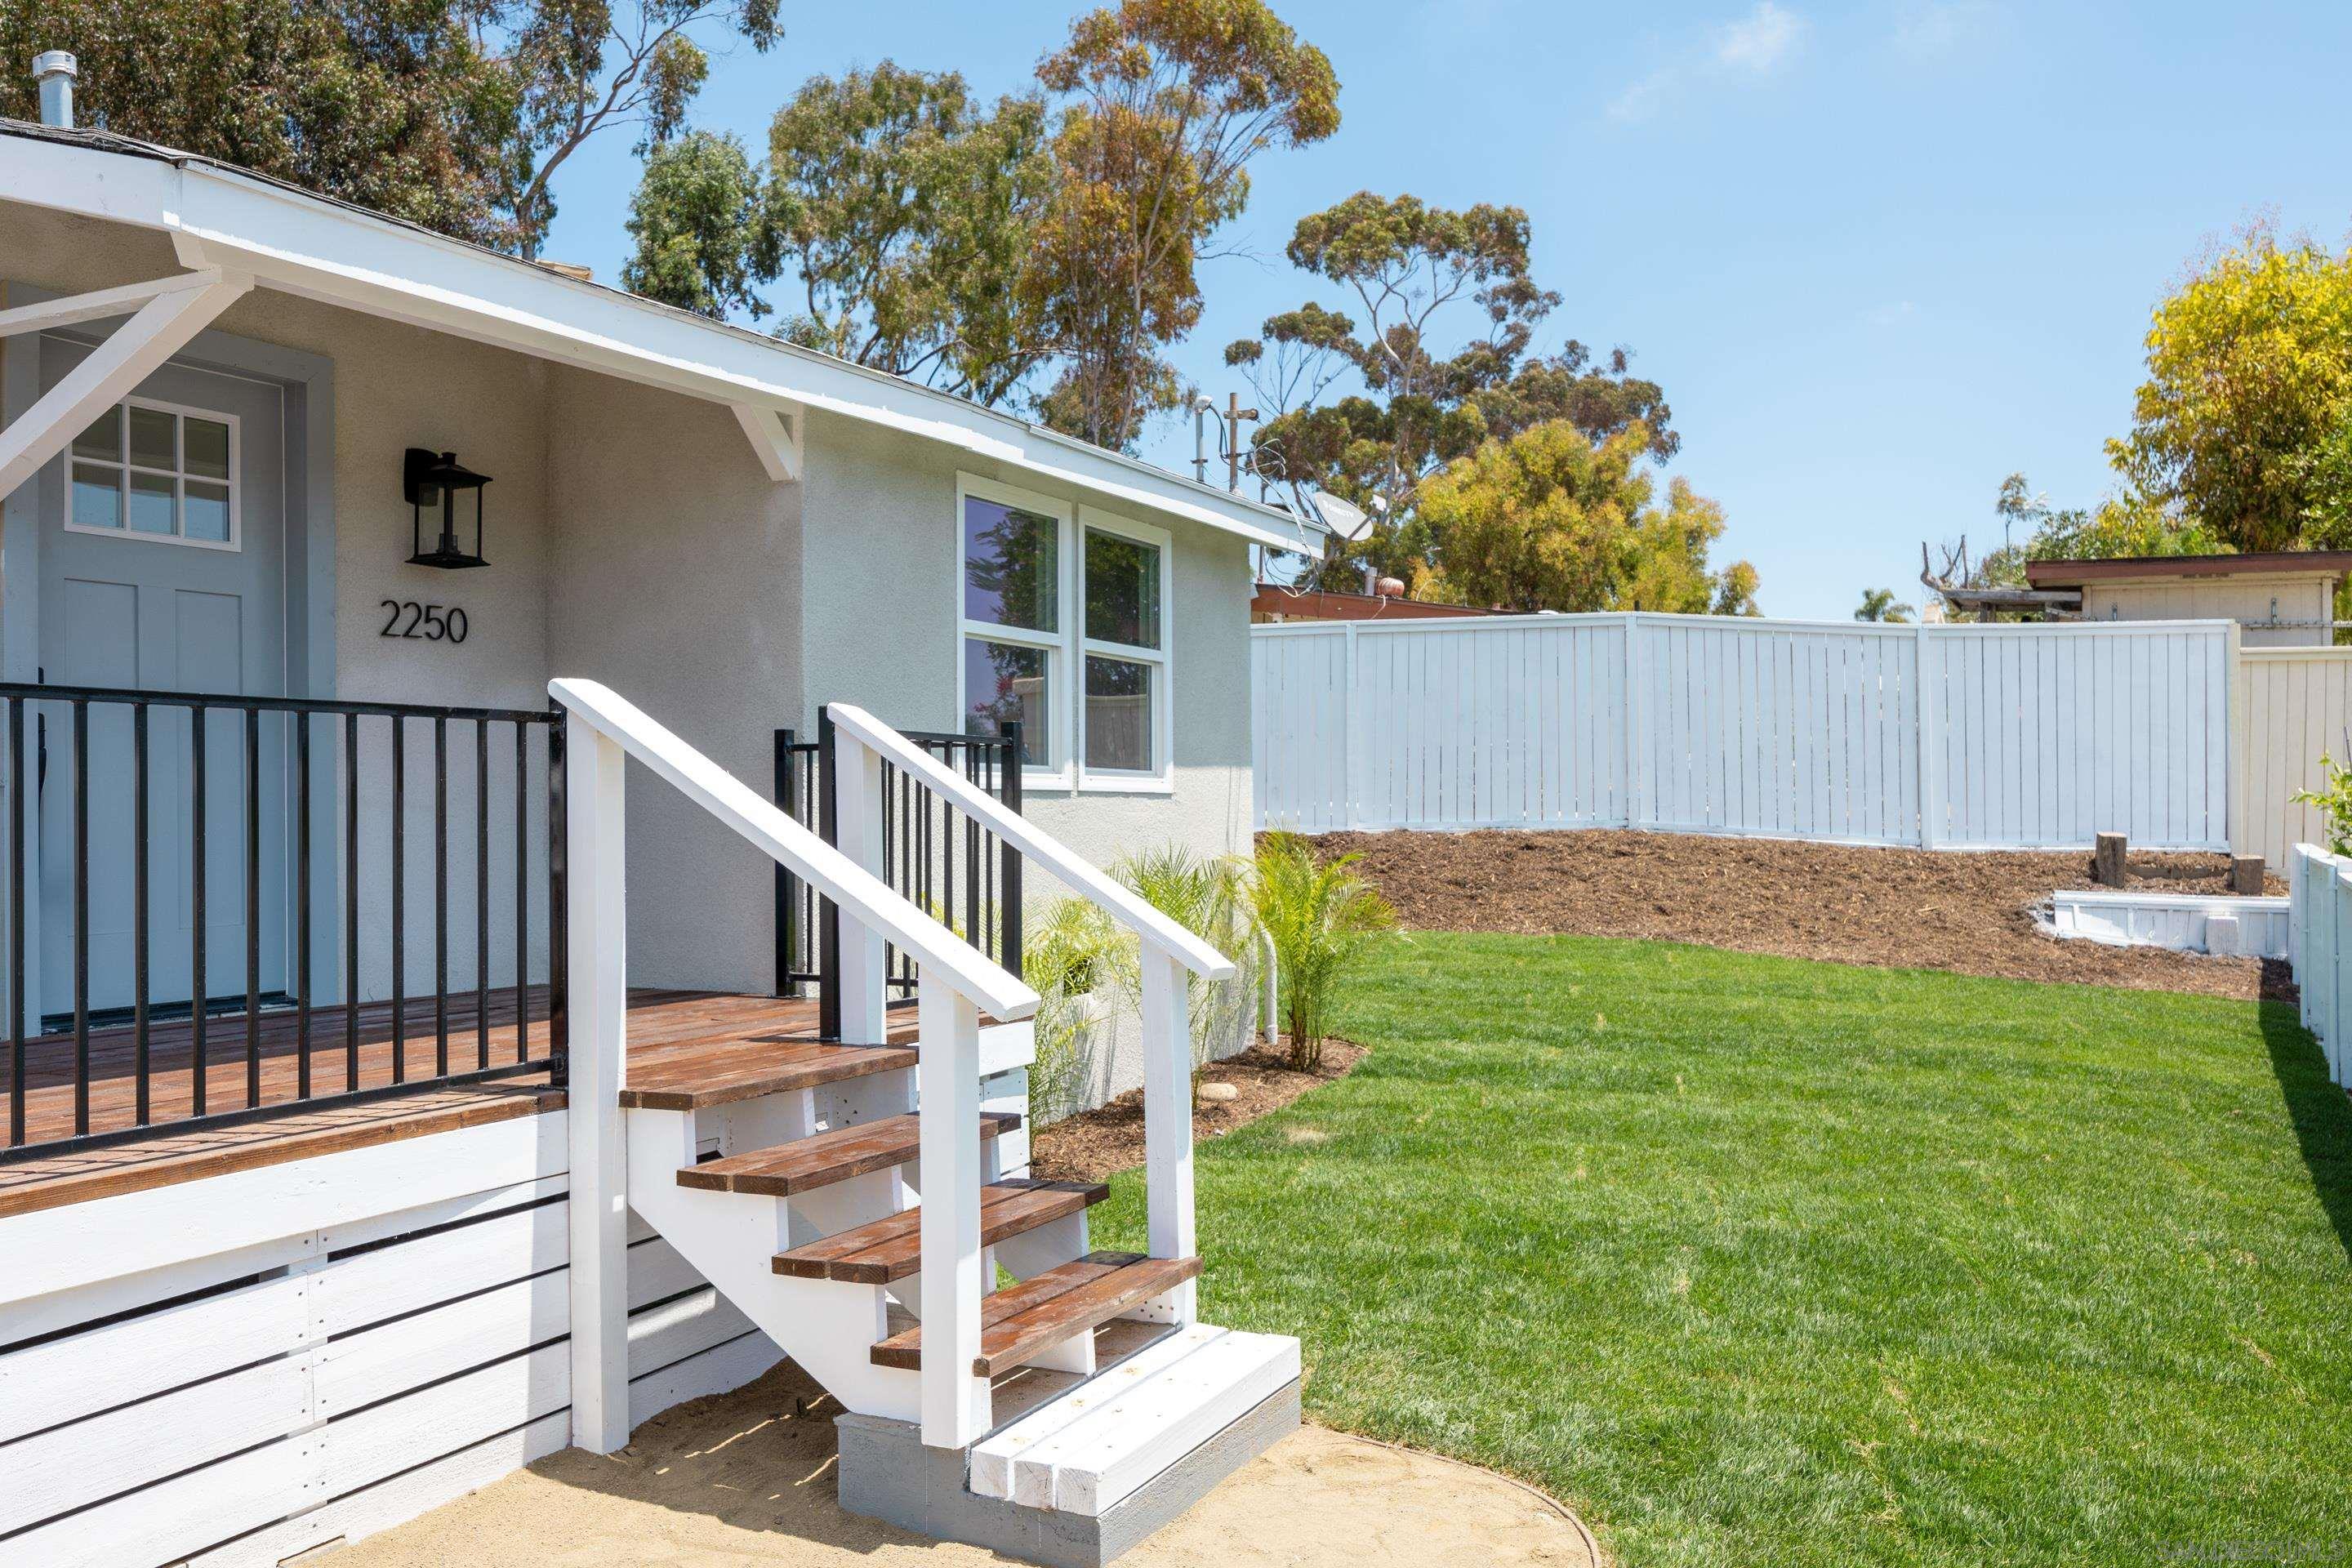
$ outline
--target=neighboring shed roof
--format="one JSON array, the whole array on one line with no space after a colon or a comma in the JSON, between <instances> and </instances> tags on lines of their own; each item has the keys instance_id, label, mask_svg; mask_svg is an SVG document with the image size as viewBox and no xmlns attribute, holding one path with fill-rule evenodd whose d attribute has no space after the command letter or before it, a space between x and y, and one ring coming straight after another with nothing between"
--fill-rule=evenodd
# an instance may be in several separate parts
<instances>
[{"instance_id":1,"label":"neighboring shed roof","mask_svg":"<svg viewBox=\"0 0 2352 1568\"><path fill-rule=\"evenodd\" d=\"M1253 614L1279 616L1294 619L1329 620L1360 620L1438 618L1481 616L1491 613L1469 606L1421 602L1395 596L1294 589L1281 584L1258 583L1252 603Z\"/></svg>"},{"instance_id":2,"label":"neighboring shed roof","mask_svg":"<svg viewBox=\"0 0 2352 1568\"><path fill-rule=\"evenodd\" d=\"M18 202L169 233L183 267L215 267L249 276L263 286L573 363L732 405L793 412L809 407L898 430L1006 465L1284 549L1319 555L1326 531L1292 514L919 384L552 270L196 154L100 132L65 130L0 118L0 202Z\"/></svg>"},{"instance_id":3,"label":"neighboring shed roof","mask_svg":"<svg viewBox=\"0 0 2352 1568\"><path fill-rule=\"evenodd\" d=\"M2087 560L2035 560L2026 563L2027 581L2036 590L2077 587L2092 583L2131 581L2147 582L2252 576L2314 576L2338 578L2352 574L2352 551L2305 551L2155 557L2129 557Z\"/></svg>"}]
</instances>

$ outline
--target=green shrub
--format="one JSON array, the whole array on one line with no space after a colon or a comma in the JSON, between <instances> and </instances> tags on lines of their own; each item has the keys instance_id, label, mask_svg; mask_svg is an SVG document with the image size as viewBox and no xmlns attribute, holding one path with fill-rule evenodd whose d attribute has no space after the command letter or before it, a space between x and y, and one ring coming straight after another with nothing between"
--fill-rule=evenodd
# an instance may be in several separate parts
<instances>
[{"instance_id":1,"label":"green shrub","mask_svg":"<svg viewBox=\"0 0 2352 1568\"><path fill-rule=\"evenodd\" d=\"M2336 763L2330 753L2324 751L2319 763L2327 786L2322 791L2297 790L2290 798L2291 802L2314 806L2323 816L2329 852L2338 856L2352 855L2352 765Z\"/></svg>"},{"instance_id":2,"label":"green shrub","mask_svg":"<svg viewBox=\"0 0 2352 1568\"><path fill-rule=\"evenodd\" d=\"M1034 1019L1034 1054L1028 1078L1028 1121L1033 1129L1043 1127L1081 1108L1093 1067L1091 996L1115 978L1126 942L1125 933L1101 910L1084 899L1069 898L1052 904L1024 931L1024 977L1041 995Z\"/></svg>"},{"instance_id":3,"label":"green shrub","mask_svg":"<svg viewBox=\"0 0 2352 1568\"><path fill-rule=\"evenodd\" d=\"M1394 910L1370 883L1350 868L1360 857L1350 855L1320 863L1305 837L1276 832L1263 838L1247 887L1255 921L1271 938L1280 984L1292 1065L1304 1071L1319 1068L1329 1008L1341 979L1365 954L1370 944L1395 926Z\"/></svg>"},{"instance_id":4,"label":"green shrub","mask_svg":"<svg viewBox=\"0 0 2352 1568\"><path fill-rule=\"evenodd\" d=\"M1259 963L1243 868L1229 859L1203 856L1178 845L1126 857L1111 868L1113 875L1149 903L1235 963L1237 975L1222 983L1187 974L1192 1057L1195 1069L1220 1047L1236 1044L1247 1032ZM1130 1002L1139 1011L1139 974L1130 948L1119 974Z\"/></svg>"}]
</instances>

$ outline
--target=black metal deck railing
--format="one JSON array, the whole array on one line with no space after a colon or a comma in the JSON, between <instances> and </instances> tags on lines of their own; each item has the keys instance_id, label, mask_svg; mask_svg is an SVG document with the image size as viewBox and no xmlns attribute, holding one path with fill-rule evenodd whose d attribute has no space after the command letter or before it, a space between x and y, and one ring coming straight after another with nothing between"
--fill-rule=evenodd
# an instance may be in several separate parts
<instances>
[{"instance_id":1,"label":"black metal deck railing","mask_svg":"<svg viewBox=\"0 0 2352 1568\"><path fill-rule=\"evenodd\" d=\"M1021 972L1023 878L1020 853L913 776L886 763L882 770L884 881L1017 975ZM840 1038L838 912L808 886L780 868L776 879L776 984L779 994L799 996L811 983L818 986L820 1035ZM818 740L803 742L788 730L774 736L777 804L832 845L839 842L833 794L833 725L821 710ZM1022 808L1021 725L1012 721L995 736L904 731L908 740L1018 814ZM885 974L891 997L912 996L919 978L912 956L885 945Z\"/></svg>"},{"instance_id":2,"label":"black metal deck railing","mask_svg":"<svg viewBox=\"0 0 2352 1568\"><path fill-rule=\"evenodd\" d=\"M565 1063L563 726L551 711L0 683L6 710L6 1159L268 1114L306 1103L365 1098L415 1086L546 1071L561 1083ZM411 834L432 833L429 1071L410 929ZM216 985L221 963L210 942L223 890L242 930L241 985ZM212 1021L242 1033L242 1092L224 1106L211 1083L223 1059ZM452 942L469 940L470 1040L452 1035ZM493 888L510 885L512 950L494 977ZM70 963L45 955L37 1013L26 948L36 921L44 945L63 937ZM49 731L53 719L68 729L66 801L52 799ZM493 1060L493 993L512 992L514 1041ZM176 925L185 946L158 994L158 929ZM430 742L430 808L413 804L409 764ZM545 989L534 1010L532 893L539 887ZM117 1038L128 1028L128 1058L92 1059L93 1031ZM176 1084L164 1083L155 1047L161 1028L172 1031ZM216 888L224 831L240 858L228 889ZM452 730L471 765L470 791L451 778ZM101 895L116 925L99 954L92 911ZM452 911L452 868L470 885L472 909ZM388 911L388 926L362 943L362 911ZM312 1026L322 1006L338 1014L325 1040ZM94 1088L105 1090L107 1127L94 1124ZM325 1003L317 994L321 956L332 975ZM224 812L220 785L229 773L235 810ZM155 901L159 872L168 884L168 909ZM94 871L92 842L110 852ZM532 1051L532 1012L544 1025Z\"/></svg>"}]
</instances>

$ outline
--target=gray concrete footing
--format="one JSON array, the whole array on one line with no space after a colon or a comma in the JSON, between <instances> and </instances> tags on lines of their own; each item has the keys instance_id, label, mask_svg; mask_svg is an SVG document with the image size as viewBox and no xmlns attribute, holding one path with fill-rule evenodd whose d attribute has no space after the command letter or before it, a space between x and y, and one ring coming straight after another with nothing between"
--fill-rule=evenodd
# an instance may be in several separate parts
<instances>
[{"instance_id":1,"label":"gray concrete footing","mask_svg":"<svg viewBox=\"0 0 2352 1568\"><path fill-rule=\"evenodd\" d=\"M1224 1478L1300 1426L1300 1384L1295 1380L1175 1461L1099 1518L1044 1510L972 1493L966 1485L968 1458L962 1450L927 1448L915 1424L849 1413L837 1417L839 1499L846 1510L924 1535L971 1544L1051 1568L1102 1568L1184 1511Z\"/></svg>"}]
</instances>

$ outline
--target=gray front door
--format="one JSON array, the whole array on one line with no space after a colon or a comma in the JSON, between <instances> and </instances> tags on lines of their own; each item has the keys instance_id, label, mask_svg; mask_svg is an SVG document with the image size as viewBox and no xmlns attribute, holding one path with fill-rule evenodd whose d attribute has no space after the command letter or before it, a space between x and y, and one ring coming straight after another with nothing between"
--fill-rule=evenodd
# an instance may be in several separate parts
<instances>
[{"instance_id":1,"label":"gray front door","mask_svg":"<svg viewBox=\"0 0 2352 1568\"><path fill-rule=\"evenodd\" d=\"M269 696L285 694L284 391L274 384L176 364L165 366L76 441L42 489L38 649L43 678L50 684ZM248 786L256 791L259 985L265 994L286 988L285 718L263 714L250 784L240 713L214 712L205 722L205 984L194 984L192 726L187 710L158 706L149 716L149 999L158 1005L242 995L247 986ZM134 1000L133 732L128 708L92 702L88 720L89 1006L120 1009ZM53 1018L74 1006L75 766L70 708L39 704L39 823L42 1011ZM41 369L45 390L88 352L71 342L45 337Z\"/></svg>"}]
</instances>

